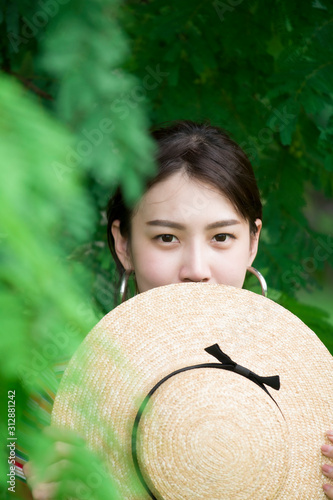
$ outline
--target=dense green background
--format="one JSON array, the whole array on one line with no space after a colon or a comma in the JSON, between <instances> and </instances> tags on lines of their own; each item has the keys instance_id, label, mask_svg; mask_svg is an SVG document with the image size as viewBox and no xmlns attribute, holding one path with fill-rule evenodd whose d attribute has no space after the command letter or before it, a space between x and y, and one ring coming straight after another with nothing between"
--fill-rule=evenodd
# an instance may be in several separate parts
<instances>
[{"instance_id":1,"label":"dense green background","mask_svg":"<svg viewBox=\"0 0 333 500\"><path fill-rule=\"evenodd\" d=\"M327 0L309 2L284 0L170 1L128 1L122 4L114 0L67 0L11 1L1 0L0 58L2 71L0 82L0 169L1 306L1 400L5 415L8 389L16 388L18 401L17 418L19 422L29 392L37 389L49 365L57 358L70 355L97 319L113 307L116 284L115 270L106 246L105 204L117 185L123 185L129 203L140 195L146 177L153 172L152 145L147 132L149 126L175 119L208 120L227 129L242 146L252 161L264 203L264 226L259 254L255 263L267 278L271 297L294 312L313 329L333 353L333 332L331 310L333 237L332 226L333 170L333 4ZM7 437L6 418L1 432Z\"/></svg>"}]
</instances>

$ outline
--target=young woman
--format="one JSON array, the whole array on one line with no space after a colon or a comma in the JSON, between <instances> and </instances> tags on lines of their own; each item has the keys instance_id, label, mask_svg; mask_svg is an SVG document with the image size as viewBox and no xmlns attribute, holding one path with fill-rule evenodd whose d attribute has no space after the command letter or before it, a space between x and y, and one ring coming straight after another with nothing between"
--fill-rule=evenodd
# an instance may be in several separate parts
<instances>
[{"instance_id":1,"label":"young woman","mask_svg":"<svg viewBox=\"0 0 333 500\"><path fill-rule=\"evenodd\" d=\"M262 223L262 207L258 189L250 162L239 146L221 129L205 124L182 121L152 133L158 144L157 159L158 173L148 184L146 192L132 211L126 206L119 189L108 205L108 236L110 248L122 278L122 290L126 290L126 282L130 274L134 273L137 292L141 293L158 286L177 283L195 282L216 283L242 287L246 273L256 256ZM35 486L34 495L36 499L51 498L61 475L56 466L68 458L76 444L64 435L59 439L57 456L53 465L52 483ZM333 446L323 445L322 452L333 459ZM333 468L326 465L322 469L326 476L333 477ZM333 500L333 488L324 485L325 494ZM329 437L333 445L333 433Z\"/></svg>"},{"instance_id":2,"label":"young woman","mask_svg":"<svg viewBox=\"0 0 333 500\"><path fill-rule=\"evenodd\" d=\"M261 227L262 209L259 193L251 165L243 152L222 130L206 125L201 126L190 122L181 122L168 128L158 130L153 134L159 145L158 157L159 173L149 184L146 194L132 212L126 209L120 192L110 201L108 209L108 234L110 247L121 273L134 271L138 291L142 292L155 287L178 282L201 281L242 287L247 269L252 263L256 255Z\"/></svg>"}]
</instances>

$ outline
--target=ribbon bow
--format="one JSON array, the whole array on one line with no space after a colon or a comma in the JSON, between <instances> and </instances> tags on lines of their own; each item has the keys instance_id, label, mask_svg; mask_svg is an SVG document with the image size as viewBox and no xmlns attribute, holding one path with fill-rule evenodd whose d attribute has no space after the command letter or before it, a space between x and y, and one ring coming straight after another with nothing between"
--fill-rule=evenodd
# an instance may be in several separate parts
<instances>
[{"instance_id":1,"label":"ribbon bow","mask_svg":"<svg viewBox=\"0 0 333 500\"><path fill-rule=\"evenodd\" d=\"M262 377L235 362L227 355L222 351L217 343L213 345L206 348L204 350L213 356L225 366L225 368L240 374L251 380L264 388L268 392L264 386L267 385L271 387L276 390L280 390L280 379L278 375L266 377Z\"/></svg>"}]
</instances>

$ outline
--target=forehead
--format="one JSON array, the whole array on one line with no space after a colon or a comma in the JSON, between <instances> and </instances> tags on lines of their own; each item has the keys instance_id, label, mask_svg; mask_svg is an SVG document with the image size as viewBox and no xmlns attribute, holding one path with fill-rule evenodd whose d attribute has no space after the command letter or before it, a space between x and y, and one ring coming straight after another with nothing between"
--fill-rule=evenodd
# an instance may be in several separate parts
<instances>
[{"instance_id":1,"label":"forehead","mask_svg":"<svg viewBox=\"0 0 333 500\"><path fill-rule=\"evenodd\" d=\"M241 218L236 209L226 196L219 190L212 185L193 178L189 178L185 173L177 172L166 179L156 184L148 190L139 203L134 215L147 219L151 217L158 218L166 217L181 221L192 220L196 218L210 218L215 215L222 215L225 217Z\"/></svg>"}]
</instances>

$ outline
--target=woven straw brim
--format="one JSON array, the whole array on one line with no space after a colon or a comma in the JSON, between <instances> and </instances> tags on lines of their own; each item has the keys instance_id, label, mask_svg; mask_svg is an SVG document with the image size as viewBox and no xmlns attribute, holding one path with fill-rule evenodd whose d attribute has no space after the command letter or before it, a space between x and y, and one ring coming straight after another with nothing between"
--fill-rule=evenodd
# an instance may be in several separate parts
<instances>
[{"instance_id":1,"label":"woven straw brim","mask_svg":"<svg viewBox=\"0 0 333 500\"><path fill-rule=\"evenodd\" d=\"M282 499L325 499L321 484L329 481L321 473L322 464L329 461L319 451L325 440L325 431L333 427L333 358L314 333L290 312L268 299L247 291L225 286L190 283L160 287L139 295L118 307L103 318L87 337L72 359L63 377L52 414L52 425L74 429L84 435L90 447L103 458L120 489L122 498L131 500L148 499L149 495L137 483L131 455L131 431L139 406L146 395L159 380L176 370L191 365L217 362L203 349L215 343L236 362L262 376L280 375L281 385L280 391L269 390L278 405L259 387L241 375L223 370L201 368L181 373L169 379L153 395L139 423L137 443L139 462L144 478L157 498L170 499L234 499Z\"/></svg>"}]
</instances>

